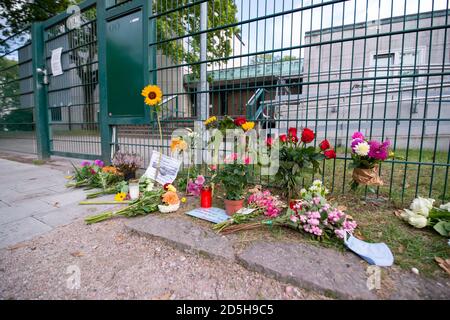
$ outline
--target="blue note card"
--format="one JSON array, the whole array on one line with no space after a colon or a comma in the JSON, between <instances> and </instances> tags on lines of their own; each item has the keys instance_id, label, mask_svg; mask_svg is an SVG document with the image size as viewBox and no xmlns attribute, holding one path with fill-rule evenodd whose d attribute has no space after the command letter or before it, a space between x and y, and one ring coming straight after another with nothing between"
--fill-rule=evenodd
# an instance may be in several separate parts
<instances>
[{"instance_id":1,"label":"blue note card","mask_svg":"<svg viewBox=\"0 0 450 320\"><path fill-rule=\"evenodd\" d=\"M211 207L213 208L198 208L185 213L187 214L194 217L215 223L220 223L225 221L229 219L230 218L223 209L217 208Z\"/></svg>"}]
</instances>

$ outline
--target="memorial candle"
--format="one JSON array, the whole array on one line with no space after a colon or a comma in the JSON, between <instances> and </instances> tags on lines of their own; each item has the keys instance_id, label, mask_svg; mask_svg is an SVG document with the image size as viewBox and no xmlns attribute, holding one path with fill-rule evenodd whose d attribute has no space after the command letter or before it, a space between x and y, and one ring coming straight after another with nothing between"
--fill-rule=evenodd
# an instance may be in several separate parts
<instances>
[{"instance_id":1,"label":"memorial candle","mask_svg":"<svg viewBox=\"0 0 450 320\"><path fill-rule=\"evenodd\" d=\"M211 188L203 188L200 195L201 197L201 207L204 208L211 208L212 206L212 192Z\"/></svg>"}]
</instances>

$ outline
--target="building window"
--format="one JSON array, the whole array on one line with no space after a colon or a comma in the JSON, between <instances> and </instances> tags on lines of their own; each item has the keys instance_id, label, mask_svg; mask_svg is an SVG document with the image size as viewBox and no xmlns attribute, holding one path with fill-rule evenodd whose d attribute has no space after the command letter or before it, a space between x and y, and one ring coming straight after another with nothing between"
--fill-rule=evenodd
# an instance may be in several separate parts
<instances>
[{"instance_id":1,"label":"building window","mask_svg":"<svg viewBox=\"0 0 450 320\"><path fill-rule=\"evenodd\" d=\"M393 66L395 61L395 55L394 53L390 53L388 54L382 54L374 55L373 60L373 65L374 69L376 66L376 73L377 77L384 77L389 75L393 75L391 70L388 75L388 66L389 68Z\"/></svg>"},{"instance_id":2,"label":"building window","mask_svg":"<svg viewBox=\"0 0 450 320\"><path fill-rule=\"evenodd\" d=\"M400 74L402 77L402 82L412 82L414 81L414 77L407 77L418 73L418 69L413 67L418 65L419 61L415 60L419 55L420 51L410 51L408 52L403 52L401 55L402 59L401 63L402 67ZM416 83L418 79L416 77ZM403 79L403 76L407 76L405 77Z\"/></svg>"},{"instance_id":3,"label":"building window","mask_svg":"<svg viewBox=\"0 0 450 320\"><path fill-rule=\"evenodd\" d=\"M61 107L54 107L50 109L51 111L51 121L55 122L59 122L62 121L62 112Z\"/></svg>"}]
</instances>

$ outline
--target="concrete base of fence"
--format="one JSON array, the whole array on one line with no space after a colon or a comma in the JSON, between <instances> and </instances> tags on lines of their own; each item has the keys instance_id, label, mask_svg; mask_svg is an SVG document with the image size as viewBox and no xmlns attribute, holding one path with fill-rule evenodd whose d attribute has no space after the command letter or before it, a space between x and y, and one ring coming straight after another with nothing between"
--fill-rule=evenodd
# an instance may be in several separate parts
<instances>
[{"instance_id":1,"label":"concrete base of fence","mask_svg":"<svg viewBox=\"0 0 450 320\"><path fill-rule=\"evenodd\" d=\"M386 269L381 269L381 289L369 290L368 283L370 275L367 270L368 265L357 256L349 252L342 253L335 250L301 243L273 242L264 242L260 241L250 244L245 249L237 250L232 236L221 236L214 233L211 229L189 220L178 217L167 217L159 215L155 215L128 220L125 225L132 231L137 232L141 235L163 239L176 248L189 252L202 254L214 259L219 258L237 262L249 269L284 282L307 289L323 293L331 297L347 299L450 299L450 280L430 280L402 271Z\"/></svg>"}]
</instances>

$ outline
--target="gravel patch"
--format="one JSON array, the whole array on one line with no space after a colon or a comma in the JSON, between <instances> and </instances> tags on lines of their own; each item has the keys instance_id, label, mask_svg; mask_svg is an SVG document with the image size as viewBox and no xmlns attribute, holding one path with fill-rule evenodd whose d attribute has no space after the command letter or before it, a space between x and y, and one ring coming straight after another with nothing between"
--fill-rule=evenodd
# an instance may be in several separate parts
<instances>
[{"instance_id":1,"label":"gravel patch","mask_svg":"<svg viewBox=\"0 0 450 320\"><path fill-rule=\"evenodd\" d=\"M160 240L143 237L126 229L124 225L124 219L116 219L87 227L80 218L71 224L54 230L35 239L4 249L0 250L0 299L326 299L324 296L282 283L255 272L249 271L236 263L213 260L200 255L183 252L168 245ZM76 289L69 289L67 283L70 276L67 270L80 269L80 287Z\"/></svg>"}]
</instances>

